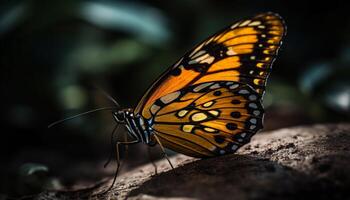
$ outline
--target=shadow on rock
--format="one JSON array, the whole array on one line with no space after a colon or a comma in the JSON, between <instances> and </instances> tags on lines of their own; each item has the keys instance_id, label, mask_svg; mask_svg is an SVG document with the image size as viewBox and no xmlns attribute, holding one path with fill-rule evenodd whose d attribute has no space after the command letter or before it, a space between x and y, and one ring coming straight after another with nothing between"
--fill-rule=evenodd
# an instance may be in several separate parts
<instances>
[{"instance_id":1,"label":"shadow on rock","mask_svg":"<svg viewBox=\"0 0 350 200\"><path fill-rule=\"evenodd\" d=\"M158 197L182 197L204 199L282 199L289 199L313 197L316 191L323 200L327 195L327 187L333 183L321 182L316 183L312 177L264 158L241 155L229 155L221 157L201 160L183 166L176 169L156 176L139 187L129 193L129 197L141 194L145 194Z\"/></svg>"}]
</instances>

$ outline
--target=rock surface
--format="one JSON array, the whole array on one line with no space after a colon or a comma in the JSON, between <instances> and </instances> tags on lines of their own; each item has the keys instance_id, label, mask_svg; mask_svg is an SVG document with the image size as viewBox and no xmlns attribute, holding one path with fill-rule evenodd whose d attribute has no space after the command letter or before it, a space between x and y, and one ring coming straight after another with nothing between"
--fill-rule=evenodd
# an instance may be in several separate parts
<instances>
[{"instance_id":1,"label":"rock surface","mask_svg":"<svg viewBox=\"0 0 350 200\"><path fill-rule=\"evenodd\" d=\"M39 194L35 199L126 199L143 199L147 200L158 199L270 199L350 199L350 124L332 124L328 125L318 125L301 127L287 128L275 131L260 133L253 137L251 142L239 150L236 154L201 160L179 155L171 158L172 163L176 166L176 170L170 170L168 163L164 160L157 162L159 175L154 175L154 169L151 164L143 166L124 174L118 178L117 183L112 190L102 193L111 185L111 179L95 187L77 191L49 191Z\"/></svg>"}]
</instances>

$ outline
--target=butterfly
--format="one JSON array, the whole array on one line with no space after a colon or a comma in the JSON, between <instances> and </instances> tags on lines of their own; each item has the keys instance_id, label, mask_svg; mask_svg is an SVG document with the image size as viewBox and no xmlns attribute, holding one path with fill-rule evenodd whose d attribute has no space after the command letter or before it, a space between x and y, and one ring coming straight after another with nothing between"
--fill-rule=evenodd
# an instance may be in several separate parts
<instances>
[{"instance_id":1,"label":"butterfly","mask_svg":"<svg viewBox=\"0 0 350 200\"><path fill-rule=\"evenodd\" d=\"M267 12L247 19L241 20L213 35L196 46L188 52L160 76L145 93L139 102L136 108L119 109L119 105L113 98L106 94L117 106L96 109L53 123L49 127L73 118L100 110L113 110L112 114L117 124L112 134L112 138L119 124L123 124L127 128L130 141L120 141L116 142L117 167L114 179L110 189L114 185L120 166L118 145L129 145L139 143L143 143L149 146L159 145L172 168L172 164L165 153L165 148L193 157L204 158L234 153L239 148L250 141L251 137L263 127L264 108L263 110L262 99L265 91L266 81L271 71L271 68L286 33L286 27L282 18L278 14Z\"/></svg>"},{"instance_id":2,"label":"butterfly","mask_svg":"<svg viewBox=\"0 0 350 200\"><path fill-rule=\"evenodd\" d=\"M277 14L269 12L247 19L241 20L217 33L205 40L188 52L158 78L146 92L135 109L124 109L112 112L117 123L126 125L129 136L134 139L130 144L141 142L151 146L158 144L163 147L189 156L203 158L223 155L233 153L244 144L248 143L253 135L263 127L264 110L262 104L262 100L265 90L266 81L270 73L272 64L276 57L286 31L286 27L281 17Z\"/></svg>"},{"instance_id":3,"label":"butterfly","mask_svg":"<svg viewBox=\"0 0 350 200\"><path fill-rule=\"evenodd\" d=\"M265 91L266 81L271 71L271 68L286 33L286 27L282 18L278 14L267 12L247 19L241 20L213 35L196 46L188 52L160 76L145 93L139 102L136 108L119 109L119 104L110 97L114 101L118 108L101 108L86 112L51 124L51 126L81 115L101 110L113 109L112 113L117 125L122 124L127 128L130 141L118 141L116 145L118 166L112 186L113 186L119 167L120 167L118 145L129 145L139 143L143 143L149 146L159 145L168 161L172 165L165 153L164 148L193 157L204 158L234 153L239 148L250 141L251 137L263 127L264 110L262 104L262 99Z\"/></svg>"}]
</instances>

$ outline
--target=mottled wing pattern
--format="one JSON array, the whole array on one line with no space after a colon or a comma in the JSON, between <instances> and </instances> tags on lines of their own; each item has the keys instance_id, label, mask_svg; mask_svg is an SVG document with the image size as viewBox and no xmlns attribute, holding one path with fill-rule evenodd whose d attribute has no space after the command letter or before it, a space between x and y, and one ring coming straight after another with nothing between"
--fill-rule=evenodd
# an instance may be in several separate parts
<instances>
[{"instance_id":1,"label":"mottled wing pattern","mask_svg":"<svg viewBox=\"0 0 350 200\"><path fill-rule=\"evenodd\" d=\"M251 87L246 84L242 84L238 82L224 81L217 81L193 85L171 93L158 99L150 108L154 114L152 129L163 145L164 146L175 151L194 157L208 157L235 152L239 147L248 142L255 133L262 128L263 108L262 108L260 95Z\"/></svg>"},{"instance_id":2,"label":"mottled wing pattern","mask_svg":"<svg viewBox=\"0 0 350 200\"><path fill-rule=\"evenodd\" d=\"M135 110L135 114L141 114L144 118L148 119L152 118L154 113L152 113L150 108L156 100L173 92L181 90L183 88L202 83L217 81L234 81L239 83L248 84L259 94L262 96L264 92L266 79L270 72L271 66L281 44L282 38L285 33L285 27L283 21L278 14L271 13L265 13L254 17L250 19L242 20L223 30L198 45L179 60L162 75L150 88L143 97Z\"/></svg>"}]
</instances>

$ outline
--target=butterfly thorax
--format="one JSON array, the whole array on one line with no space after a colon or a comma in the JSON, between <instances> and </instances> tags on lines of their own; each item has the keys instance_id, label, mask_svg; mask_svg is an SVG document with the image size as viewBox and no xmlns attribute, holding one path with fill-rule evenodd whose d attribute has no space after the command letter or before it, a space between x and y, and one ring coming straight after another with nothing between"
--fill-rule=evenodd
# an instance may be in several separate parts
<instances>
[{"instance_id":1,"label":"butterfly thorax","mask_svg":"<svg viewBox=\"0 0 350 200\"><path fill-rule=\"evenodd\" d=\"M129 108L128 109L124 109L114 112L113 113L114 119L115 119L117 123L125 125L127 129L130 136L138 141L149 145L153 145L154 143L151 139L152 130L151 126L151 122L149 120L145 120L142 116L138 114L134 114L134 113L133 109Z\"/></svg>"}]
</instances>

